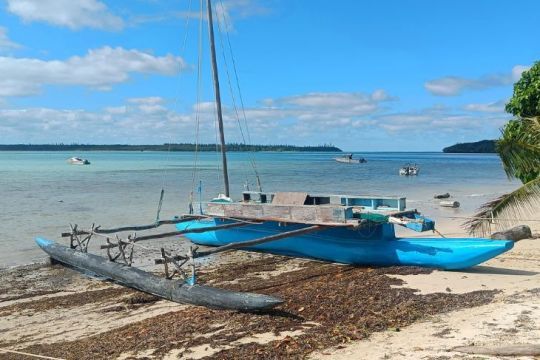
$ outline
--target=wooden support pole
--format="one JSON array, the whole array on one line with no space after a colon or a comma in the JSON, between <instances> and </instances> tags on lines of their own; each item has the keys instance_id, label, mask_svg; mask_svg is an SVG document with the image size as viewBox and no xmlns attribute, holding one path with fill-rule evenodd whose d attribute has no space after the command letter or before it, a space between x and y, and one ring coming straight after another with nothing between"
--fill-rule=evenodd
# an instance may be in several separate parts
<instances>
[{"instance_id":1,"label":"wooden support pole","mask_svg":"<svg viewBox=\"0 0 540 360\"><path fill-rule=\"evenodd\" d=\"M329 227L325 226L319 225L315 225L304 228L281 233L265 237L247 241L232 243L212 249L207 251L195 253L195 257L202 257L210 255L217 253L240 248L249 247L261 244L286 238L323 230Z\"/></svg>"},{"instance_id":2,"label":"wooden support pole","mask_svg":"<svg viewBox=\"0 0 540 360\"><path fill-rule=\"evenodd\" d=\"M165 225L175 224L201 219L208 218L208 216L198 215L187 215L181 217L177 219L169 220L162 220L152 224L147 225L133 226L128 226L115 228L105 229L101 229L97 226L94 230L94 234L110 234L118 232L133 231L140 231L153 229ZM76 232L76 234L88 234L91 232L83 230L81 230ZM61 236L64 237L69 237L74 233L62 233Z\"/></svg>"},{"instance_id":3,"label":"wooden support pole","mask_svg":"<svg viewBox=\"0 0 540 360\"><path fill-rule=\"evenodd\" d=\"M149 235L139 237L131 238L131 242L135 242L168 237L182 235L190 233L201 233L211 231L221 230L249 225L254 225L247 223L232 223L230 224L226 224L208 227L195 228L178 231ZM105 249L117 247L117 244L109 244L105 245L101 245L100 249Z\"/></svg>"}]
</instances>

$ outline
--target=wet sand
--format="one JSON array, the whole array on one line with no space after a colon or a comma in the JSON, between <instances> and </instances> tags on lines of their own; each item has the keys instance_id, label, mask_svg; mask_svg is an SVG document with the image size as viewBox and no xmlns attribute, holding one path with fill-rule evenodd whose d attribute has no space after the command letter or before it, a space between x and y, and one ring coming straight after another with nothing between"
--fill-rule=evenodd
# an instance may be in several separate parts
<instances>
[{"instance_id":1,"label":"wet sand","mask_svg":"<svg viewBox=\"0 0 540 360\"><path fill-rule=\"evenodd\" d=\"M272 294L284 299L285 303L276 310L258 314L211 310L193 306L176 304L98 279L85 276L61 266L37 265L6 270L0 274L0 349L65 359L171 359L304 358L308 356L313 358L426 359L477 359L479 355L471 355L453 351L456 347L473 344L489 346L539 343L540 335L540 239L519 241L513 250L480 266L464 271L447 272L410 267L390 268L353 267L246 252L238 252L224 255L218 264L210 264L199 274L201 282L231 289ZM0 352L0 359L29 359L24 355ZM460 233L453 223L445 224L441 231ZM152 255L146 254L146 271Z\"/></svg>"}]
</instances>

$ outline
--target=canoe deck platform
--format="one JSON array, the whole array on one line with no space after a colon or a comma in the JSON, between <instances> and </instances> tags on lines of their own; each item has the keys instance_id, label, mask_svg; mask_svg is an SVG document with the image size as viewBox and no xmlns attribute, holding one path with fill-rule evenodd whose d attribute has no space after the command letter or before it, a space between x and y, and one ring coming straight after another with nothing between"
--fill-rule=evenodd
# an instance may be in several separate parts
<instances>
[{"instance_id":1,"label":"canoe deck platform","mask_svg":"<svg viewBox=\"0 0 540 360\"><path fill-rule=\"evenodd\" d=\"M300 223L316 225L358 227L371 218L367 214L376 214L381 218L409 216L416 213L416 210L406 210L406 201L404 197L381 197L342 195L310 194L302 192L284 192L270 193L245 191L241 202L212 201L207 204L206 215L217 217L264 221L270 221Z\"/></svg>"}]
</instances>

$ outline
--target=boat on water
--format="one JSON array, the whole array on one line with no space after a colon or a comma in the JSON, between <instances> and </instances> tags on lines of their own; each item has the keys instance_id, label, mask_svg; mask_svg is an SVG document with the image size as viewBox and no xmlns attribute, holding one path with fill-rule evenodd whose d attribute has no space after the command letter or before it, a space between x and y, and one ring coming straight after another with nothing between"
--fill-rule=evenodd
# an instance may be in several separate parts
<instances>
[{"instance_id":1,"label":"boat on water","mask_svg":"<svg viewBox=\"0 0 540 360\"><path fill-rule=\"evenodd\" d=\"M214 38L213 12L210 0L206 0L206 7L217 121L219 132L223 188L218 197L207 202L199 201L198 214L195 213L193 190L190 194L189 213L170 220L159 220L164 193L162 188L155 222L148 225L127 226L105 229L93 225L88 229L79 229L77 225L71 225L71 231L61 235L70 239L69 247L38 237L36 242L51 258L79 269L92 272L128 286L174 301L224 309L251 310L267 309L282 303L281 299L267 295L233 292L197 284L195 260L223 252L241 249L355 265L395 266L406 265L433 267L444 269L462 269L477 265L513 248L513 241L469 238L430 238L396 237L395 226L401 226L416 232L435 231L435 222L419 213L416 209L407 209L404 196L373 196L341 194L322 194L311 192L263 191L260 178L253 165L259 191L244 191L238 199L232 199L230 192L227 157ZM186 253L173 252L160 248L161 258L155 259L155 263L164 265L165 279L148 272L132 268L133 250L137 242L175 236L180 241L184 240L183 235L195 244L214 247L200 251L197 246L190 246ZM88 253L88 244L93 237L107 240L100 248L106 250L108 259ZM143 231L152 230L165 225L174 225L178 231L140 235ZM407 170L418 174L418 168L415 164ZM122 238L124 232L134 232L126 238ZM176 275L181 281L172 280ZM204 20L201 12L201 25Z\"/></svg>"},{"instance_id":2,"label":"boat on water","mask_svg":"<svg viewBox=\"0 0 540 360\"><path fill-rule=\"evenodd\" d=\"M358 159L353 158L353 154L348 154L350 155L345 155L340 157L334 158L335 161L341 163L354 164L365 163L368 161L364 158L356 158Z\"/></svg>"},{"instance_id":3,"label":"boat on water","mask_svg":"<svg viewBox=\"0 0 540 360\"><path fill-rule=\"evenodd\" d=\"M413 176L418 175L419 171L420 170L418 165L416 164L413 165L409 163L400 168L399 173L400 175L405 176Z\"/></svg>"},{"instance_id":4,"label":"boat on water","mask_svg":"<svg viewBox=\"0 0 540 360\"><path fill-rule=\"evenodd\" d=\"M74 165L89 165L90 163L90 161L89 160L78 157L72 157L67 160L68 163Z\"/></svg>"}]
</instances>

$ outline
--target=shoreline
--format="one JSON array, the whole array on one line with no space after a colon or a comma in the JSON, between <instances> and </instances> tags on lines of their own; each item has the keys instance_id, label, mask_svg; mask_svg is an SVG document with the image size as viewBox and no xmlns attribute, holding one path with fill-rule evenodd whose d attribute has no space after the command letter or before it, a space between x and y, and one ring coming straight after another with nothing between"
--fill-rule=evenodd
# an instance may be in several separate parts
<instances>
[{"instance_id":1,"label":"shoreline","mask_svg":"<svg viewBox=\"0 0 540 360\"><path fill-rule=\"evenodd\" d=\"M4 280L0 289L0 348L67 359L121 359L146 357L150 359L184 359L258 357L309 357L315 359L363 357L378 358L474 359L469 355L450 351L457 346L474 344L492 345L490 338L508 343L512 338L504 335L518 334L524 341L540 335L540 308L540 284L540 266L540 239L518 241L513 250L472 269L461 271L442 271L410 267L392 268L353 267L249 252L231 253L200 271L201 282L240 291L252 290L282 297L287 302L276 311L259 314L250 314L213 310L169 302L55 265L37 264L0 271ZM16 354L0 353L0 359L27 359Z\"/></svg>"}]
</instances>

